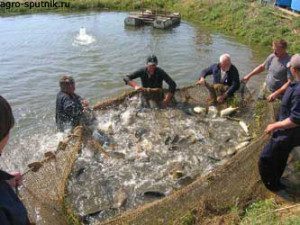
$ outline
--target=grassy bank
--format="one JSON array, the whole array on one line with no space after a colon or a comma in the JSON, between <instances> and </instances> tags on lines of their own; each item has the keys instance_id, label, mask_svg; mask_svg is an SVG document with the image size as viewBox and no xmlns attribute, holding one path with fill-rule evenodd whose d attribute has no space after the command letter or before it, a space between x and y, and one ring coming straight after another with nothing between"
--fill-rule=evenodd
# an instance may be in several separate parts
<instances>
[{"instance_id":1,"label":"grassy bank","mask_svg":"<svg viewBox=\"0 0 300 225\"><path fill-rule=\"evenodd\" d=\"M278 202L273 198L269 198L267 199L254 202L244 209L241 209L235 206L228 210L228 212L221 215L217 215L214 217L210 217L206 220L202 220L202 215L196 210L189 212L183 217L179 218L178 222L175 222L174 225L194 225L198 224L209 225L213 224L248 225L300 225L300 217L296 215L299 213L300 207L298 203L290 204L282 204Z\"/></svg>"},{"instance_id":2,"label":"grassy bank","mask_svg":"<svg viewBox=\"0 0 300 225\"><path fill-rule=\"evenodd\" d=\"M286 39L290 45L289 49L291 53L300 52L300 19L283 13L277 10L272 5L263 6L257 1L233 0L229 0L225 1L221 0L214 0L210 1L206 0L199 1L191 0L185 0L173 5L173 9L180 9L180 11L184 17L201 24L212 26L224 33L239 38L242 42L253 45L271 46L272 40L282 38Z\"/></svg>"},{"instance_id":3,"label":"grassy bank","mask_svg":"<svg viewBox=\"0 0 300 225\"><path fill-rule=\"evenodd\" d=\"M299 210L299 204L288 205L284 205L278 204L273 198L265 200L256 202L250 205L242 214L240 218L240 224L243 225L251 224L264 225L281 225L279 224L288 225L296 225L300 224L300 216L295 216Z\"/></svg>"},{"instance_id":4,"label":"grassy bank","mask_svg":"<svg viewBox=\"0 0 300 225\"><path fill-rule=\"evenodd\" d=\"M18 7L5 7L3 5L0 9L0 15L12 15L28 13L45 12L68 12L88 10L138 10L142 8L158 9L161 8L180 12L185 20L192 21L201 25L212 27L225 34L236 37L246 44L264 46L270 46L273 39L284 38L290 43L289 51L292 53L300 52L300 18L293 17L285 14L277 10L272 6L263 6L256 0L249 1L243 0L164 0L156 0L152 1L148 0L77 0L58 0L56 5L61 7L44 7L35 5L30 8L28 4L24 4Z\"/></svg>"}]
</instances>

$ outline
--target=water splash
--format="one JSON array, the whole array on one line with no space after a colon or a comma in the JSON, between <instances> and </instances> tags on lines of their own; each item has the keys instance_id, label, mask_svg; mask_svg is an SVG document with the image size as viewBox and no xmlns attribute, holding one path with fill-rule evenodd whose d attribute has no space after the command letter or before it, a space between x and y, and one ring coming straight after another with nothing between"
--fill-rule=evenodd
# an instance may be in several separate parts
<instances>
[{"instance_id":1,"label":"water splash","mask_svg":"<svg viewBox=\"0 0 300 225\"><path fill-rule=\"evenodd\" d=\"M88 35L86 32L86 28L82 27L81 27L79 32L76 36L73 42L73 45L82 45L84 46L89 45L95 42L96 40L92 35Z\"/></svg>"},{"instance_id":2,"label":"water splash","mask_svg":"<svg viewBox=\"0 0 300 225\"><path fill-rule=\"evenodd\" d=\"M221 161L227 153L226 149L229 149L237 145L244 134L238 124L223 118L200 117L196 114L187 115L182 108L171 108L162 110L140 109L136 107L140 99L135 96L116 107L97 112L97 128L107 135L111 144L103 147L108 154L108 158L88 146L84 148L74 166L74 170L70 176L68 188L68 198L79 214L84 216L88 224L92 225L94 221L107 219L127 210L168 195L174 191L192 182L198 176L212 170L218 165L216 161ZM122 203L122 195L120 190L126 190L126 203L120 208L112 208L117 203ZM102 136L97 139L102 140Z\"/></svg>"}]
</instances>

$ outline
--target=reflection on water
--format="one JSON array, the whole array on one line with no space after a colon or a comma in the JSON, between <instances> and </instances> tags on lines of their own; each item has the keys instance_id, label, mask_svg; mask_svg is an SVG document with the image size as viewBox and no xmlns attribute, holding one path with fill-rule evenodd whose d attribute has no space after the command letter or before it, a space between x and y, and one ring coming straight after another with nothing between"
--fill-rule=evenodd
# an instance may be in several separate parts
<instances>
[{"instance_id":1,"label":"reflection on water","mask_svg":"<svg viewBox=\"0 0 300 225\"><path fill-rule=\"evenodd\" d=\"M122 80L123 76L144 65L147 54L154 53L158 56L159 64L177 82L179 87L193 83L198 77L200 70L212 63L217 61L221 53L226 52L232 55L233 62L243 75L248 72L263 60L252 53L249 48L221 35L204 32L201 36L201 30L183 22L176 28L169 30L158 30L151 27L132 28L128 29L124 27L123 21L127 14L110 12L101 13L97 12L74 14L40 14L1 18L0 55L1 68L0 73L1 80L0 85L1 94L11 103L16 119L16 125L11 135L10 143L7 147L0 165L12 169L23 169L30 162L39 159L45 151L50 150L57 142L57 136L54 123L55 100L58 89L58 81L60 76L67 73L73 75L76 81L77 88L76 92L94 103L98 100L118 93L126 88ZM81 30L80 37L88 37L97 40L88 45L73 45L74 40L82 26L87 31Z\"/></svg>"}]
</instances>

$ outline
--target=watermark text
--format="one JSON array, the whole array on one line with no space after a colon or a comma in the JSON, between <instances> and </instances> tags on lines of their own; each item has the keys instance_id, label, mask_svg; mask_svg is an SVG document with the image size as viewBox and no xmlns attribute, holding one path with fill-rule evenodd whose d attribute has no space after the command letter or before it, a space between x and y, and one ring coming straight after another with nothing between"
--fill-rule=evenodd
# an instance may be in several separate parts
<instances>
[{"instance_id":1,"label":"watermark text","mask_svg":"<svg viewBox=\"0 0 300 225\"><path fill-rule=\"evenodd\" d=\"M48 0L50 1L0 1L0 10L1 8L4 9L9 10L13 8L18 8L22 7L30 9L37 8L62 8L64 7L69 8L70 6L70 2L66 2L53 0Z\"/></svg>"}]
</instances>

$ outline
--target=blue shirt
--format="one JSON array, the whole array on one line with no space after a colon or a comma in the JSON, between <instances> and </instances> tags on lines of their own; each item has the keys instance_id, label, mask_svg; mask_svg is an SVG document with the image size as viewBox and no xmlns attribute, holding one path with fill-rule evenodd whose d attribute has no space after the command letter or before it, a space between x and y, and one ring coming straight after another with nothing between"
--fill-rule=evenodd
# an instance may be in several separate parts
<instances>
[{"instance_id":1,"label":"blue shirt","mask_svg":"<svg viewBox=\"0 0 300 225\"><path fill-rule=\"evenodd\" d=\"M29 224L28 216L27 215L27 211L23 204L15 193L12 189L10 185L5 181L14 177L11 175L1 170L0 171L0 224L3 225L25 225Z\"/></svg>"},{"instance_id":2,"label":"blue shirt","mask_svg":"<svg viewBox=\"0 0 300 225\"><path fill-rule=\"evenodd\" d=\"M280 112L279 116L279 120L281 121L290 118L293 123L300 125L300 82L292 82L287 89L282 99Z\"/></svg>"},{"instance_id":3,"label":"blue shirt","mask_svg":"<svg viewBox=\"0 0 300 225\"><path fill-rule=\"evenodd\" d=\"M221 69L219 63L216 63L205 69L201 71L200 75L200 79L202 77L206 78L205 77L209 75L213 75L213 83L216 84L223 84L229 86L229 88L226 93L228 96L232 96L239 88L240 87L240 83L239 74L237 68L232 64L230 68L225 74L224 78L221 78Z\"/></svg>"},{"instance_id":4,"label":"blue shirt","mask_svg":"<svg viewBox=\"0 0 300 225\"><path fill-rule=\"evenodd\" d=\"M59 130L62 131L68 127L75 127L79 124L81 119L83 115L83 107L81 103L82 98L76 94L70 95L61 91L57 94L56 103L56 123Z\"/></svg>"}]
</instances>

